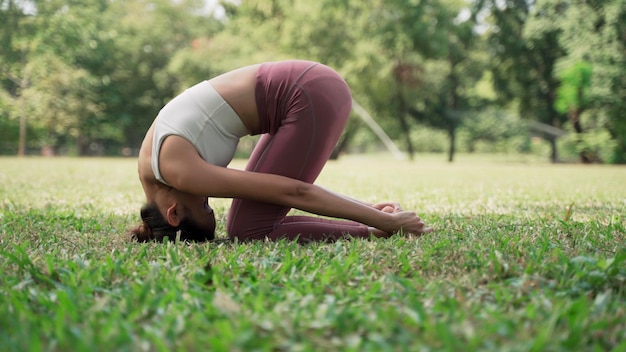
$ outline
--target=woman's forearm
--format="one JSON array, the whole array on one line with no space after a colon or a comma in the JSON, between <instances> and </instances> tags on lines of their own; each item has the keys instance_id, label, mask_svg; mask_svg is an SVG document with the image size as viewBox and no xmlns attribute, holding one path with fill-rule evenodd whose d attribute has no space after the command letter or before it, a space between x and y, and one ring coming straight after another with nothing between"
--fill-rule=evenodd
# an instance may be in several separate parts
<instances>
[{"instance_id":1,"label":"woman's forearm","mask_svg":"<svg viewBox=\"0 0 626 352\"><path fill-rule=\"evenodd\" d=\"M291 196L288 205L294 208L320 215L325 216L347 219L355 221L386 231L395 231L392 227L390 214L381 211L375 208L371 205L325 189L315 185L305 184L298 188L297 192Z\"/></svg>"},{"instance_id":2,"label":"woman's forearm","mask_svg":"<svg viewBox=\"0 0 626 352\"><path fill-rule=\"evenodd\" d=\"M379 230L389 235L399 231L409 234L422 234L432 232L432 228L426 226L419 216L411 211L403 211L397 203L390 202L370 205L310 184L300 184L297 189L287 200L289 206L320 215L353 220Z\"/></svg>"}]
</instances>

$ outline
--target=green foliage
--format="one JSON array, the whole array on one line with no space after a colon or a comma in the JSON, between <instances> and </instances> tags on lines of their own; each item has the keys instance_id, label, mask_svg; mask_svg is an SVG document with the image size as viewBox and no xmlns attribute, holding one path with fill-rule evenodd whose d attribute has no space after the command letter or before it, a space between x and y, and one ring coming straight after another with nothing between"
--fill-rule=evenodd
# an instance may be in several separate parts
<instances>
[{"instance_id":1,"label":"green foliage","mask_svg":"<svg viewBox=\"0 0 626 352\"><path fill-rule=\"evenodd\" d=\"M464 124L463 131L466 135L467 150L471 152L475 150L475 144L480 141L487 142L503 142L514 136L525 137L528 135L526 125L513 114L502 111L483 111L482 113L470 116Z\"/></svg>"},{"instance_id":2,"label":"green foliage","mask_svg":"<svg viewBox=\"0 0 626 352\"><path fill-rule=\"evenodd\" d=\"M621 131L618 126L623 118L625 90L626 86L622 73L626 63L623 36L625 25L626 13L624 0L616 0L597 2L578 1L568 2L557 0L544 0L538 3L534 12L535 16L529 20L524 29L528 37L535 38L557 32L556 44L565 51L555 64L560 67L561 81L560 101L558 105L561 110L583 107L592 110L593 116L608 118L610 122L605 126L610 130L612 138L617 141L612 152L614 156L606 160L618 161L615 156L626 154L626 150L621 142ZM580 88L580 92L574 92L576 85ZM594 128L597 123L593 123L589 128ZM594 76L590 76L592 67Z\"/></svg>"},{"instance_id":3,"label":"green foliage","mask_svg":"<svg viewBox=\"0 0 626 352\"><path fill-rule=\"evenodd\" d=\"M605 129L593 129L577 135L575 134L570 134L563 138L561 142L565 153L563 154L564 160L570 159L571 160L577 160L574 156L579 155L581 151L586 151L600 158L599 162L611 162L616 148L616 141L611 136L609 132Z\"/></svg>"},{"instance_id":4,"label":"green foliage","mask_svg":"<svg viewBox=\"0 0 626 352\"><path fill-rule=\"evenodd\" d=\"M102 153L118 154L123 147L138 148L149 124L162 106L187 86L240 66L264 61L298 58L320 61L340 71L352 88L354 97L369 111L392 138L403 141L408 151L422 149L414 144L410 133L425 124L447 133L450 159L456 148L465 148L459 133L464 124L473 125L472 116L489 114L491 110L517 109L522 118L540 121L560 128L568 123L564 106L572 106L574 81L567 74L583 62L593 67L593 75L584 85L584 109L597 118L582 129L606 128L615 142L611 160L618 162L626 156L626 139L623 124L626 97L623 71L626 61L623 40L626 0L592 1L540 0L531 7L527 1L478 0L468 3L457 0L400 0L386 1L328 0L318 1L256 0L237 3L221 1L225 14L221 18L205 12L203 0L53 1L26 1L2 0L0 6L0 126L14 126L18 121L27 124L27 146L29 150L47 146L79 154ZM18 138L14 131L4 142L1 153L15 151ZM349 130L347 137L366 133ZM363 125L351 124L350 129L363 129Z\"/></svg>"},{"instance_id":5,"label":"green foliage","mask_svg":"<svg viewBox=\"0 0 626 352\"><path fill-rule=\"evenodd\" d=\"M557 99L555 103L556 110L562 113L566 113L571 110L576 109L583 109L589 102L589 90L591 82L592 72L592 68L590 64L586 62L579 62L562 71L559 78L560 78L561 84L557 90Z\"/></svg>"},{"instance_id":6,"label":"green foliage","mask_svg":"<svg viewBox=\"0 0 626 352\"><path fill-rule=\"evenodd\" d=\"M495 90L501 104L509 105L512 101L518 109L522 117L559 127L566 119L565 115L558 113L554 107L556 92L559 82L555 75L555 64L565 54L558 40L560 32L552 26L553 19L547 16L553 11L532 11L527 1L523 0L509 1L502 3L492 0L479 2L479 8L488 8L490 12L489 22L492 26L487 33L489 44L488 49L491 55L491 69ZM544 3L540 2L535 7L539 7ZM540 31L534 31L533 28L540 28Z\"/></svg>"},{"instance_id":7,"label":"green foliage","mask_svg":"<svg viewBox=\"0 0 626 352\"><path fill-rule=\"evenodd\" d=\"M416 153L445 153L448 147L448 137L444 130L437 129L433 129L426 126L414 128L413 129L410 136Z\"/></svg>"},{"instance_id":8,"label":"green foliage","mask_svg":"<svg viewBox=\"0 0 626 352\"><path fill-rule=\"evenodd\" d=\"M613 167L585 167L572 165L469 163L461 157L454 166L422 157L419 163L396 162L383 158L352 157L328 164L318 182L332 189L366 200L399 199L405 208L418 210L425 220L436 227L437 233L415 239L398 235L386 240L361 240L301 245L289 242L186 244L173 241L162 244L129 243L124 231L138 220L137 212L143 200L133 159L0 159L0 340L1 351L46 350L198 350L315 350L344 351L449 350L484 351L521 350L620 350L625 339L626 225L622 219L625 169ZM218 216L218 234L222 239L228 200L212 200ZM376 165L364 173L362 165Z\"/></svg>"},{"instance_id":9,"label":"green foliage","mask_svg":"<svg viewBox=\"0 0 626 352\"><path fill-rule=\"evenodd\" d=\"M45 131L41 146L50 145L56 148L68 141L74 141L78 154L87 154L92 143L133 144L141 140L140 135L166 100L176 94L169 78L159 73L166 65L172 54L198 36L202 23L210 22L208 18L192 15L200 6L200 1L171 2L167 0L147 2L142 1L114 2L95 0L86 2L48 1L34 2L35 10L32 15L16 16L13 24L18 30L3 27L3 34L10 33L8 41L13 44L12 51L0 54L9 59L12 53L19 53L15 60L3 60L0 71L6 79L4 86L15 101L9 110L10 116L28 115L29 126Z\"/></svg>"}]
</instances>

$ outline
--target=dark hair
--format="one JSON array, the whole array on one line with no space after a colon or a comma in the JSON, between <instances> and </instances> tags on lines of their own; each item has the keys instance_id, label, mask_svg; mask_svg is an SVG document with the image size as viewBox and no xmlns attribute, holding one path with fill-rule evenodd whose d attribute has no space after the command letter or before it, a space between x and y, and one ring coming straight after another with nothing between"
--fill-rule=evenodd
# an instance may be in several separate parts
<instances>
[{"instance_id":1,"label":"dark hair","mask_svg":"<svg viewBox=\"0 0 626 352\"><path fill-rule=\"evenodd\" d=\"M178 227L171 226L163 216L155 203L150 203L142 206L141 211L142 224L130 230L131 238L139 242L150 242L148 241L162 242L166 236L172 241L176 239L177 232L180 231L180 241L202 242L209 241L214 239L214 230L209 232L202 228L194 221L187 217L183 218Z\"/></svg>"}]
</instances>

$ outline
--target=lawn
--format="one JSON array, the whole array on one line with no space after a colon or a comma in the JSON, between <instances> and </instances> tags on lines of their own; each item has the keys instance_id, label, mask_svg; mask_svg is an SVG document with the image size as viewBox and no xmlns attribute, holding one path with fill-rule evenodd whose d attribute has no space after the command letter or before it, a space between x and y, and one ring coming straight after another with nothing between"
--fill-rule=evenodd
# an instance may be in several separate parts
<instances>
[{"instance_id":1,"label":"lawn","mask_svg":"<svg viewBox=\"0 0 626 352\"><path fill-rule=\"evenodd\" d=\"M183 243L141 244L129 242L124 232L136 223L143 198L133 159L0 158L0 351L387 351L626 351L626 167L566 165L465 158L451 165L425 155L412 162L399 162L387 157L350 156L328 164L317 183L339 192L368 201L398 200L406 209L415 209L437 232L416 239L398 235L391 238L302 245L285 242L187 244ZM215 199L219 238L224 238L224 214L230 202Z\"/></svg>"}]
</instances>

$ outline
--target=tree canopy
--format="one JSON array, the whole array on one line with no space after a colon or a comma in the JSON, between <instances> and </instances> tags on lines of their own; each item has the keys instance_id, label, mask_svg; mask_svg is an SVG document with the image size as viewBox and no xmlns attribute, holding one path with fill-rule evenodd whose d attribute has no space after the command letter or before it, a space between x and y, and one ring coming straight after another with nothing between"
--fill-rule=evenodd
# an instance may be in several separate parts
<instances>
[{"instance_id":1,"label":"tree canopy","mask_svg":"<svg viewBox=\"0 0 626 352\"><path fill-rule=\"evenodd\" d=\"M350 84L355 98L411 156L420 146L419 130L427 128L441 131L448 139L448 159L452 162L460 130L471 151L476 140L496 141L511 136L518 127L511 115L571 131L583 162L626 162L626 47L626 0L540 0L536 1L458 0L256 0L219 2L219 13L202 0L0 0L0 153L25 153L45 149L77 155L135 153L157 110L187 86L242 65L291 58L318 60L338 70ZM346 146L362 126L358 121L351 121L345 136ZM558 161L556 138L546 137L552 146L552 160Z\"/></svg>"}]
</instances>

